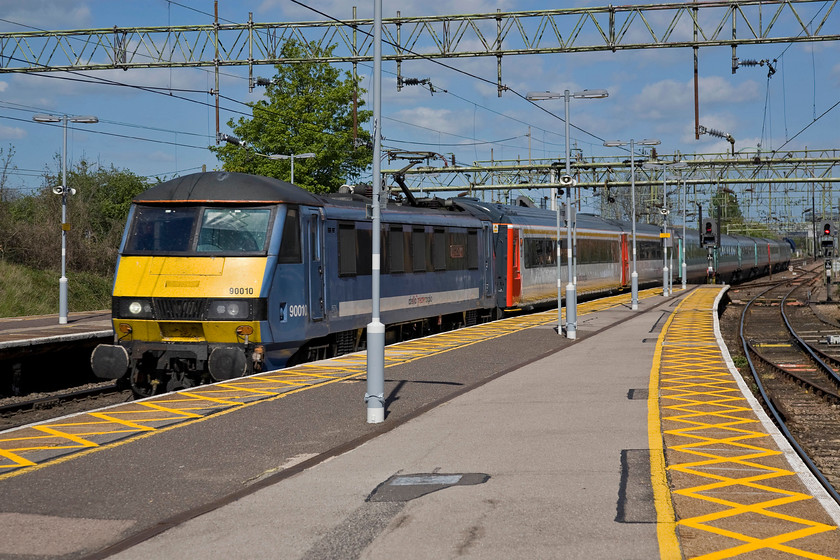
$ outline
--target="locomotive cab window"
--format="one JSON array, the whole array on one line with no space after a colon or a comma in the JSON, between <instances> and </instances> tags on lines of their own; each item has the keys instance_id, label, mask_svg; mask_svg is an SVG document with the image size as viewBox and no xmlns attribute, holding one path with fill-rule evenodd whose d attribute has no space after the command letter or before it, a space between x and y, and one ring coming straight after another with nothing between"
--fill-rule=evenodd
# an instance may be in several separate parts
<instances>
[{"instance_id":1,"label":"locomotive cab window","mask_svg":"<svg viewBox=\"0 0 840 560\"><path fill-rule=\"evenodd\" d=\"M125 252L130 253L151 254L149 253L184 253L189 251L194 228L198 218L199 208L195 207L158 207L138 206L135 211L131 231L126 243Z\"/></svg>"},{"instance_id":2,"label":"locomotive cab window","mask_svg":"<svg viewBox=\"0 0 840 560\"><path fill-rule=\"evenodd\" d=\"M267 209L208 208L204 211L198 237L197 252L241 252L248 253L264 251L271 211Z\"/></svg>"},{"instance_id":3,"label":"locomotive cab window","mask_svg":"<svg viewBox=\"0 0 840 560\"><path fill-rule=\"evenodd\" d=\"M134 212L130 231L124 250L125 254L191 254L218 253L225 254L260 253L265 252L272 215L271 208L248 208L181 206L137 206Z\"/></svg>"}]
</instances>

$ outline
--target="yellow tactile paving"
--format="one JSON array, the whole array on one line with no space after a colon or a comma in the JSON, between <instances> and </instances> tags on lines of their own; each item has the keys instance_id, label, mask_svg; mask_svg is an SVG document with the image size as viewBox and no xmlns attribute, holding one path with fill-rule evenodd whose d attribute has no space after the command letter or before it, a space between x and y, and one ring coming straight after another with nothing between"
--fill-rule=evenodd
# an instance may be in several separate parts
<instances>
[{"instance_id":1,"label":"yellow tactile paving","mask_svg":"<svg viewBox=\"0 0 840 560\"><path fill-rule=\"evenodd\" d=\"M366 376L366 355L362 352L215 384L196 387L182 392L165 394L145 400L127 403L98 412L82 414L0 433L0 480L74 455L125 442L131 439L217 415L262 401L281 398L294 393L330 383ZM557 309L541 313L525 315L392 345L385 348L385 366L390 367L506 335L521 330L557 322ZM629 300L629 293L579 304L580 315L626 304ZM640 298L658 295L659 290L640 291Z\"/></svg>"},{"instance_id":2,"label":"yellow tactile paving","mask_svg":"<svg viewBox=\"0 0 840 560\"><path fill-rule=\"evenodd\" d=\"M717 344L712 308L720 287L708 286L697 289L683 300L667 323L660 338L658 381L660 419L652 418L652 425L660 420L674 515L676 535L684 558L720 559L729 558L840 558L840 533L820 503L810 495L773 440L767 433L743 394L728 367ZM674 557L667 549L669 542L666 535L662 540L663 557Z\"/></svg>"}]
</instances>

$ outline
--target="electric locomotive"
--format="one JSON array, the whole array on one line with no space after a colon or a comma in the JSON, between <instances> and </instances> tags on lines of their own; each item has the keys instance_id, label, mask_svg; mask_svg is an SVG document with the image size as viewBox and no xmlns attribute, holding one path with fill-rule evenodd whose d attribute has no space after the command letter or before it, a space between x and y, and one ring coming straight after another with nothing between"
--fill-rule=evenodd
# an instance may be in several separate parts
<instances>
[{"instance_id":1,"label":"electric locomotive","mask_svg":"<svg viewBox=\"0 0 840 560\"><path fill-rule=\"evenodd\" d=\"M211 172L185 176L158 185L134 198L123 238L113 288L112 310L115 344L97 346L91 357L93 372L101 378L128 379L136 395L146 395L236 377L297 362L351 352L364 347L364 330L371 314L371 242L370 199L353 193L321 197L282 181L237 173ZM389 204L382 210L382 272L380 308L388 342L491 319L495 309L490 221L438 200L424 208Z\"/></svg>"}]
</instances>

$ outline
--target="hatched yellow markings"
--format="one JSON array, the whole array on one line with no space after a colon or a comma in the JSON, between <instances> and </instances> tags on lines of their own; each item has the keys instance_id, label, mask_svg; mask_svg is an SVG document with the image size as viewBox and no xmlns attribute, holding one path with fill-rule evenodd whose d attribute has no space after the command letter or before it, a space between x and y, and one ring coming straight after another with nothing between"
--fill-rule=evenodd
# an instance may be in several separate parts
<instances>
[{"instance_id":1,"label":"hatched yellow markings","mask_svg":"<svg viewBox=\"0 0 840 560\"><path fill-rule=\"evenodd\" d=\"M77 446L86 447L97 447L96 443L84 438L78 436L65 430L59 430L49 426L38 426L34 429L56 437L62 441L66 440L66 441L77 444ZM93 435L93 433L84 432L86 433L83 435ZM60 426L71 426L69 425L57 425Z\"/></svg>"},{"instance_id":2,"label":"hatched yellow markings","mask_svg":"<svg viewBox=\"0 0 840 560\"><path fill-rule=\"evenodd\" d=\"M111 414L99 413L93 412L95 413L89 413L90 416L101 419L113 424L125 426L132 429L140 431L147 431L154 430L154 428L132 421L119 418L116 414Z\"/></svg>"},{"instance_id":3,"label":"hatched yellow markings","mask_svg":"<svg viewBox=\"0 0 840 560\"><path fill-rule=\"evenodd\" d=\"M263 373L148 399L125 404L102 412L78 415L71 423L55 421L10 431L0 434L0 479L67 457L74 450L80 452L128 440L138 436L192 421L197 421L223 412L333 382L366 376L367 357L363 352L338 357L326 361L306 364L285 370ZM556 323L557 309L541 313L516 317L392 345L386 348L386 367L409 362L537 326ZM629 293L578 304L579 315L623 305L629 301ZM658 295L656 290L639 291L640 298Z\"/></svg>"},{"instance_id":4,"label":"hatched yellow markings","mask_svg":"<svg viewBox=\"0 0 840 560\"><path fill-rule=\"evenodd\" d=\"M686 558L721 559L748 553L761 557L837 558L824 555L840 549L840 535L821 505L808 494L743 396L715 341L712 307L720 288L703 286L687 297L676 310L665 330L659 363L659 403L677 531Z\"/></svg>"},{"instance_id":5,"label":"hatched yellow markings","mask_svg":"<svg viewBox=\"0 0 840 560\"><path fill-rule=\"evenodd\" d=\"M0 458L1 458L10 462L10 466L19 467L27 467L34 466L37 464L16 454L6 450L0 449ZM0 468L7 466L1 463L0 463Z\"/></svg>"}]
</instances>

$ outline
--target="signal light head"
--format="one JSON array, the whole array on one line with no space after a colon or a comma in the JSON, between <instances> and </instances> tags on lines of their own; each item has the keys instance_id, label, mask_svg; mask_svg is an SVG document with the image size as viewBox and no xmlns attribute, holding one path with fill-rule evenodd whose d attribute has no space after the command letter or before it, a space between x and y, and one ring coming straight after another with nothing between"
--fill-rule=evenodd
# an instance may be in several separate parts
<instances>
[{"instance_id":1,"label":"signal light head","mask_svg":"<svg viewBox=\"0 0 840 560\"><path fill-rule=\"evenodd\" d=\"M826 223L824 226L824 235L829 236L831 235L831 225L830 223Z\"/></svg>"}]
</instances>

